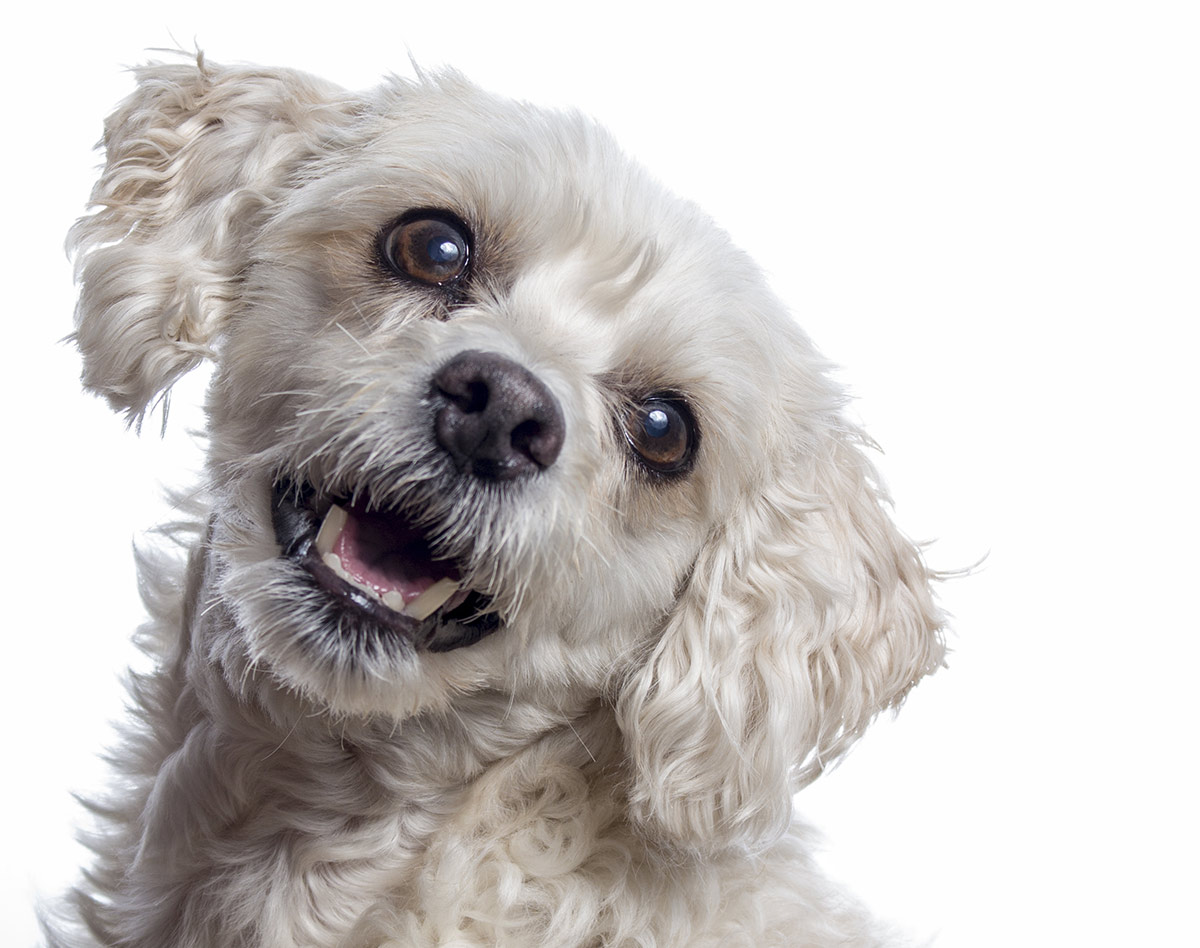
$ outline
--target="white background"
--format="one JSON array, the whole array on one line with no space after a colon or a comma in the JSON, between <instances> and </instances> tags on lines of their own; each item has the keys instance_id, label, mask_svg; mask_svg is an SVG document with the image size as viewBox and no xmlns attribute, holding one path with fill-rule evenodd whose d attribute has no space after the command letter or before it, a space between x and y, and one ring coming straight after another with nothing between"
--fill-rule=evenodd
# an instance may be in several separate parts
<instances>
[{"instance_id":1,"label":"white background","mask_svg":"<svg viewBox=\"0 0 1200 948\"><path fill-rule=\"evenodd\" d=\"M932 540L931 564L949 570L988 558L975 574L941 588L956 625L950 666L917 689L896 722L881 721L842 766L799 796L801 810L826 832L825 865L883 915L942 946L1197 945L1197 751L1194 687L1197 647L1196 363L1200 232L1200 31L1192 3L893 0L712 5L487 3L277 5L145 3L29 6L6 17L3 69L4 307L10 342L2 347L5 442L2 473L9 537L4 547L3 760L0 770L0 941L33 943L32 897L65 887L83 858L70 837L79 812L68 792L103 785L97 756L123 706L118 671L134 659L128 636L139 619L130 541L164 516L160 486L186 484L197 384L184 385L165 441L152 426L138 438L78 387L78 356L57 341L69 332L74 294L61 240L88 198L102 118L133 86L120 67L144 60L146 47L200 44L212 59L295 66L362 89L387 72L451 62L494 91L594 113L670 187L700 203L752 253L858 399L853 409L887 451L879 461L909 535Z\"/></svg>"}]
</instances>

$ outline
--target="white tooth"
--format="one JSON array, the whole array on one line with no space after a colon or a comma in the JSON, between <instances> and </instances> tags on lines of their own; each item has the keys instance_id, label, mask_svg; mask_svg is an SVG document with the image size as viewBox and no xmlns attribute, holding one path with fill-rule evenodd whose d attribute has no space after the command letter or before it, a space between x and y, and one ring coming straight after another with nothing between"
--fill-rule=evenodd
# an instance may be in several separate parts
<instances>
[{"instance_id":1,"label":"white tooth","mask_svg":"<svg viewBox=\"0 0 1200 948\"><path fill-rule=\"evenodd\" d=\"M341 578L345 579L348 578L347 574L337 554L330 552L325 552L322 557L323 562Z\"/></svg>"},{"instance_id":2,"label":"white tooth","mask_svg":"<svg viewBox=\"0 0 1200 948\"><path fill-rule=\"evenodd\" d=\"M394 611L403 613L405 606L403 595L393 590L384 594L382 600L384 604Z\"/></svg>"},{"instance_id":3,"label":"white tooth","mask_svg":"<svg viewBox=\"0 0 1200 948\"><path fill-rule=\"evenodd\" d=\"M338 555L330 552L323 555L322 560L341 580L377 600L381 600L378 590L361 582L346 571Z\"/></svg>"},{"instance_id":4,"label":"white tooth","mask_svg":"<svg viewBox=\"0 0 1200 948\"><path fill-rule=\"evenodd\" d=\"M459 588L459 584L448 578L443 578L432 585L406 606L403 611L405 615L421 621L427 618L452 597Z\"/></svg>"},{"instance_id":5,"label":"white tooth","mask_svg":"<svg viewBox=\"0 0 1200 948\"><path fill-rule=\"evenodd\" d=\"M322 523L315 542L317 552L323 556L330 553L348 518L346 511L335 504L330 509Z\"/></svg>"}]
</instances>

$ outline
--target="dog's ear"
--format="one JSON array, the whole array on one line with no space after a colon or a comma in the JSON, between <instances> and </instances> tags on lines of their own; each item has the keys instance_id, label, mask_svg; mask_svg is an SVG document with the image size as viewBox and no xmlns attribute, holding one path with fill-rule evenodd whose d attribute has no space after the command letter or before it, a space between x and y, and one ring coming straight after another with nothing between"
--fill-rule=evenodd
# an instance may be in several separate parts
<instances>
[{"instance_id":1,"label":"dog's ear","mask_svg":"<svg viewBox=\"0 0 1200 948\"><path fill-rule=\"evenodd\" d=\"M703 552L649 661L626 682L616 706L631 762L630 799L633 814L645 833L675 845L709 852L733 845L754 847L773 841L791 822L791 795L839 757L882 709L898 705L913 684L943 661L942 617L930 593L931 574L914 546L895 529L857 434L842 429L827 435L824 448L787 461L787 470L740 510Z\"/></svg>"},{"instance_id":2,"label":"dog's ear","mask_svg":"<svg viewBox=\"0 0 1200 948\"><path fill-rule=\"evenodd\" d=\"M157 397L206 356L237 300L247 242L298 167L351 109L349 97L336 87L294 71L215 66L199 57L194 64L151 64L136 70L137 88L106 121L103 142L107 161L90 199L95 212L77 222L68 239L81 285L74 338L83 356L83 383L137 424Z\"/></svg>"}]
</instances>

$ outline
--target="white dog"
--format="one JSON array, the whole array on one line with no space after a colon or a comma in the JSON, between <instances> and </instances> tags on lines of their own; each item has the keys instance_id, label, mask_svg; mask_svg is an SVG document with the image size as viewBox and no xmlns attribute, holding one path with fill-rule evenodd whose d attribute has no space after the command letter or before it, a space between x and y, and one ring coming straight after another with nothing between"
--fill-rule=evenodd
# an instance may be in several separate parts
<instances>
[{"instance_id":1,"label":"white dog","mask_svg":"<svg viewBox=\"0 0 1200 948\"><path fill-rule=\"evenodd\" d=\"M292 71L218 67L203 61L140 69L137 89L105 125L106 167L72 239L82 287L76 322L86 385L136 422L194 365L213 360L204 505L187 565L154 561L144 570L156 673L132 682L138 713L118 755L119 789L99 805L98 861L47 934L52 944L131 948L878 945L887 939L869 917L818 875L792 811L792 795L845 752L870 721L943 661L942 618L930 594L931 573L888 518L874 474L823 361L744 255L696 208L664 191L589 120L492 97L453 73L390 82L363 96Z\"/></svg>"}]
</instances>

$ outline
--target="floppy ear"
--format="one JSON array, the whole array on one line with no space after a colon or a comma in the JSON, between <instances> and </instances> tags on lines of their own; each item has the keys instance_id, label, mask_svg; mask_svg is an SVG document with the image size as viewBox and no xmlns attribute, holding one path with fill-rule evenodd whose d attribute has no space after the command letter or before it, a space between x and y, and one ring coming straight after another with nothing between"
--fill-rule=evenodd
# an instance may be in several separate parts
<instances>
[{"instance_id":1,"label":"floppy ear","mask_svg":"<svg viewBox=\"0 0 1200 948\"><path fill-rule=\"evenodd\" d=\"M107 161L90 199L96 212L76 223L68 238L81 288L74 339L83 354L83 383L138 424L153 400L202 359L236 303L246 244L300 160L313 153L339 116L347 114L348 97L337 88L293 71L219 67L198 57L195 64L151 64L136 70L137 88L106 121L103 142Z\"/></svg>"},{"instance_id":2,"label":"floppy ear","mask_svg":"<svg viewBox=\"0 0 1200 948\"><path fill-rule=\"evenodd\" d=\"M792 795L846 750L881 709L897 705L916 681L943 661L942 619L930 592L931 575L914 546L894 528L856 432L842 430L829 435L823 457L807 453L733 518L702 553L665 631L646 665L637 671L618 698L617 711L632 766L630 801L634 817L648 835L702 851L770 843L789 826Z\"/></svg>"}]
</instances>

